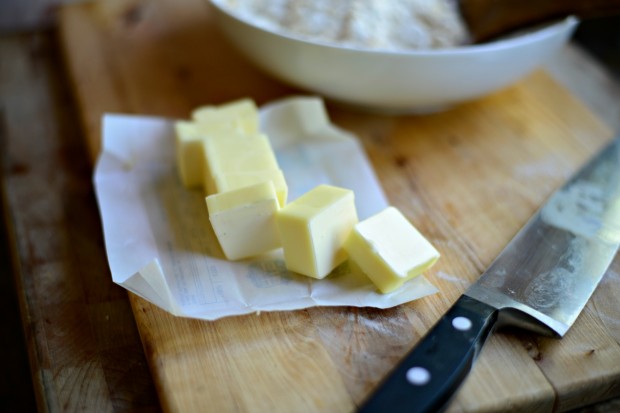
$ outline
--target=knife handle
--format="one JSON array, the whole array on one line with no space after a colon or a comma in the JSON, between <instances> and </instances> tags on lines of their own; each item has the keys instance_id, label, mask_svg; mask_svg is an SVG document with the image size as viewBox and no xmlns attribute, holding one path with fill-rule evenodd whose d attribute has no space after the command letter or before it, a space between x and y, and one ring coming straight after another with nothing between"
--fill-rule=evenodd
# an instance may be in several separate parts
<instances>
[{"instance_id":1,"label":"knife handle","mask_svg":"<svg viewBox=\"0 0 620 413\"><path fill-rule=\"evenodd\" d=\"M463 295L421 340L415 348L411 350L358 411L360 413L382 413L387 411L391 413L406 412L437 412L446 407L449 401L469 372L482 346L492 331L497 319L497 310L473 298Z\"/></svg>"}]
</instances>

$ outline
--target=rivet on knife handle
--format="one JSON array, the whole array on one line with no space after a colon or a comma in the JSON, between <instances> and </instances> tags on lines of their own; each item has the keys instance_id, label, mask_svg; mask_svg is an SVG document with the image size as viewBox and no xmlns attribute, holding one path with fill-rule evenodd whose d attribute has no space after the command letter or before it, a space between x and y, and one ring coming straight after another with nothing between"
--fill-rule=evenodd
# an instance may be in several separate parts
<instances>
[{"instance_id":1,"label":"rivet on knife handle","mask_svg":"<svg viewBox=\"0 0 620 413\"><path fill-rule=\"evenodd\" d=\"M361 413L388 412L392 413L407 412L436 412L446 405L469 372L473 363L486 339L492 331L497 318L497 309L467 296L461 296L453 306L401 362L364 404L359 411Z\"/></svg>"}]
</instances>

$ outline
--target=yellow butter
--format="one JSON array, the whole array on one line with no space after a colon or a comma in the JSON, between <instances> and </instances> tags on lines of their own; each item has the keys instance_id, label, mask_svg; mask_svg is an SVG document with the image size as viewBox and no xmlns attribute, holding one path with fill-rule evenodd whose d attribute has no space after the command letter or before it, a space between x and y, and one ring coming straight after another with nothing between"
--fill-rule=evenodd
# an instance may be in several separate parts
<instances>
[{"instance_id":1,"label":"yellow butter","mask_svg":"<svg viewBox=\"0 0 620 413\"><path fill-rule=\"evenodd\" d=\"M203 186L204 170L201 143L207 137L227 132L252 133L258 132L258 111L254 102L250 99L242 99L218 106L204 106L192 111L192 121L179 121L175 123L177 159L177 167L179 176L183 184L190 189Z\"/></svg>"},{"instance_id":2,"label":"yellow butter","mask_svg":"<svg viewBox=\"0 0 620 413\"><path fill-rule=\"evenodd\" d=\"M213 105L200 107L192 112L192 121L179 121L175 123L176 135L177 161L178 174L185 187L192 189L202 186L207 195L231 190L269 180L273 181L281 207L285 204L288 194L287 186L268 138L264 135L258 133L259 124L257 107L251 99L242 99L217 106Z\"/></svg>"},{"instance_id":3,"label":"yellow butter","mask_svg":"<svg viewBox=\"0 0 620 413\"><path fill-rule=\"evenodd\" d=\"M175 124L176 146L177 171L183 185L189 189L203 186L204 166L204 162L202 154L202 144L203 136L198 130L193 122L183 121L177 121Z\"/></svg>"},{"instance_id":4,"label":"yellow butter","mask_svg":"<svg viewBox=\"0 0 620 413\"><path fill-rule=\"evenodd\" d=\"M273 169L279 169L277 161L268 138L263 134L247 135L243 135L232 133L221 134L205 141L205 151L212 167L213 173L234 172L246 172Z\"/></svg>"},{"instance_id":5,"label":"yellow butter","mask_svg":"<svg viewBox=\"0 0 620 413\"><path fill-rule=\"evenodd\" d=\"M208 194L216 193L215 176L230 173L247 173L270 170L279 169L278 164L268 139L264 134L246 135L231 132L219 134L203 141L203 149L205 172L203 181Z\"/></svg>"},{"instance_id":6,"label":"yellow butter","mask_svg":"<svg viewBox=\"0 0 620 413\"><path fill-rule=\"evenodd\" d=\"M212 129L214 124L218 128L224 127L230 130L238 130L241 132L251 134L258 132L259 128L259 123L258 110L254 101L246 98L237 100L217 106L213 105L203 106L196 109L192 112L192 118L197 124L199 129L207 130Z\"/></svg>"},{"instance_id":7,"label":"yellow butter","mask_svg":"<svg viewBox=\"0 0 620 413\"><path fill-rule=\"evenodd\" d=\"M288 189L283 172L279 169L268 169L266 170L247 172L232 172L215 174L214 178L215 192L224 192L267 181L271 181L274 185L280 207L283 207L286 203L288 195Z\"/></svg>"},{"instance_id":8,"label":"yellow butter","mask_svg":"<svg viewBox=\"0 0 620 413\"><path fill-rule=\"evenodd\" d=\"M279 209L279 205L274 187L272 182L268 181L238 189L206 196L206 201L210 221L219 243L227 259L236 260L258 255L280 247L280 241L276 223L276 214Z\"/></svg>"},{"instance_id":9,"label":"yellow butter","mask_svg":"<svg viewBox=\"0 0 620 413\"><path fill-rule=\"evenodd\" d=\"M344 246L349 256L371 280L382 293L386 293L396 290L406 281L424 272L436 262L440 255L432 245L402 214L397 208L390 206L373 216L357 224L347 239Z\"/></svg>"},{"instance_id":10,"label":"yellow butter","mask_svg":"<svg viewBox=\"0 0 620 413\"><path fill-rule=\"evenodd\" d=\"M281 209L277 215L277 222L283 249L286 267L290 270L314 278L321 279L328 275L333 269L347 259L347 254L342 245L358 219L354 203L354 196L352 190L326 185L321 185L311 190Z\"/></svg>"}]
</instances>

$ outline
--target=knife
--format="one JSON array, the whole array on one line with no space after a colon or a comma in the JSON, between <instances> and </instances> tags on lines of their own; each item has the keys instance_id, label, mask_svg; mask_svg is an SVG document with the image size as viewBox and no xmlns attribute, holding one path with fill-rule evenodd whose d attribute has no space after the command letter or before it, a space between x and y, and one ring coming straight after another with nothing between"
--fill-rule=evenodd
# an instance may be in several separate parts
<instances>
[{"instance_id":1,"label":"knife","mask_svg":"<svg viewBox=\"0 0 620 413\"><path fill-rule=\"evenodd\" d=\"M436 412L444 409L469 372L485 341L496 328L504 326L515 326L543 334L562 338L577 318L616 255L620 241L620 136L599 153L561 188L555 192L517 234L483 274L455 303L404 358L359 409L359 413L386 412Z\"/></svg>"}]
</instances>

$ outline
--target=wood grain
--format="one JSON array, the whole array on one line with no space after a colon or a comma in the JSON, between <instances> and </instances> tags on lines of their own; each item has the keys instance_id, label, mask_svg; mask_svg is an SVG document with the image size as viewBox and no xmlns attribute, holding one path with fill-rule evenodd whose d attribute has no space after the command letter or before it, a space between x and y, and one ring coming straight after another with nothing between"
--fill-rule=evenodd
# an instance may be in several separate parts
<instances>
[{"instance_id":1,"label":"wood grain","mask_svg":"<svg viewBox=\"0 0 620 413\"><path fill-rule=\"evenodd\" d=\"M1 154L3 193L15 260L15 275L38 410L42 412L84 411L117 412L159 412L157 398L125 291L111 282L105 257L99 219L90 177L91 171L76 119L71 94L61 70L62 62L49 32L36 35L19 35L1 39L0 104L3 125Z\"/></svg>"},{"instance_id":2,"label":"wood grain","mask_svg":"<svg viewBox=\"0 0 620 413\"><path fill-rule=\"evenodd\" d=\"M351 411L493 259L544 199L611 137L611 131L566 90L540 70L509 89L443 113L421 117L391 117L356 113L329 103L329 115L335 123L358 134L390 199L442 252L442 259L428 275L442 293L392 309L314 308L302 311L229 318L212 322L176 318L132 294L129 298L164 411ZM96 3L65 7L61 14L61 38L83 121L92 162L100 149L100 116L106 111L177 117L185 117L194 106L250 96L260 103L299 92L260 73L239 56L216 30L204 0L164 1L164 0L123 2L123 7L103 9ZM451 412L565 410L619 394L617 374L620 369L619 326L606 320L617 315L607 300L599 299L599 290L569 335L562 341L543 339L520 331L494 335L452 406ZM620 293L618 282L607 284L607 288Z\"/></svg>"}]
</instances>

